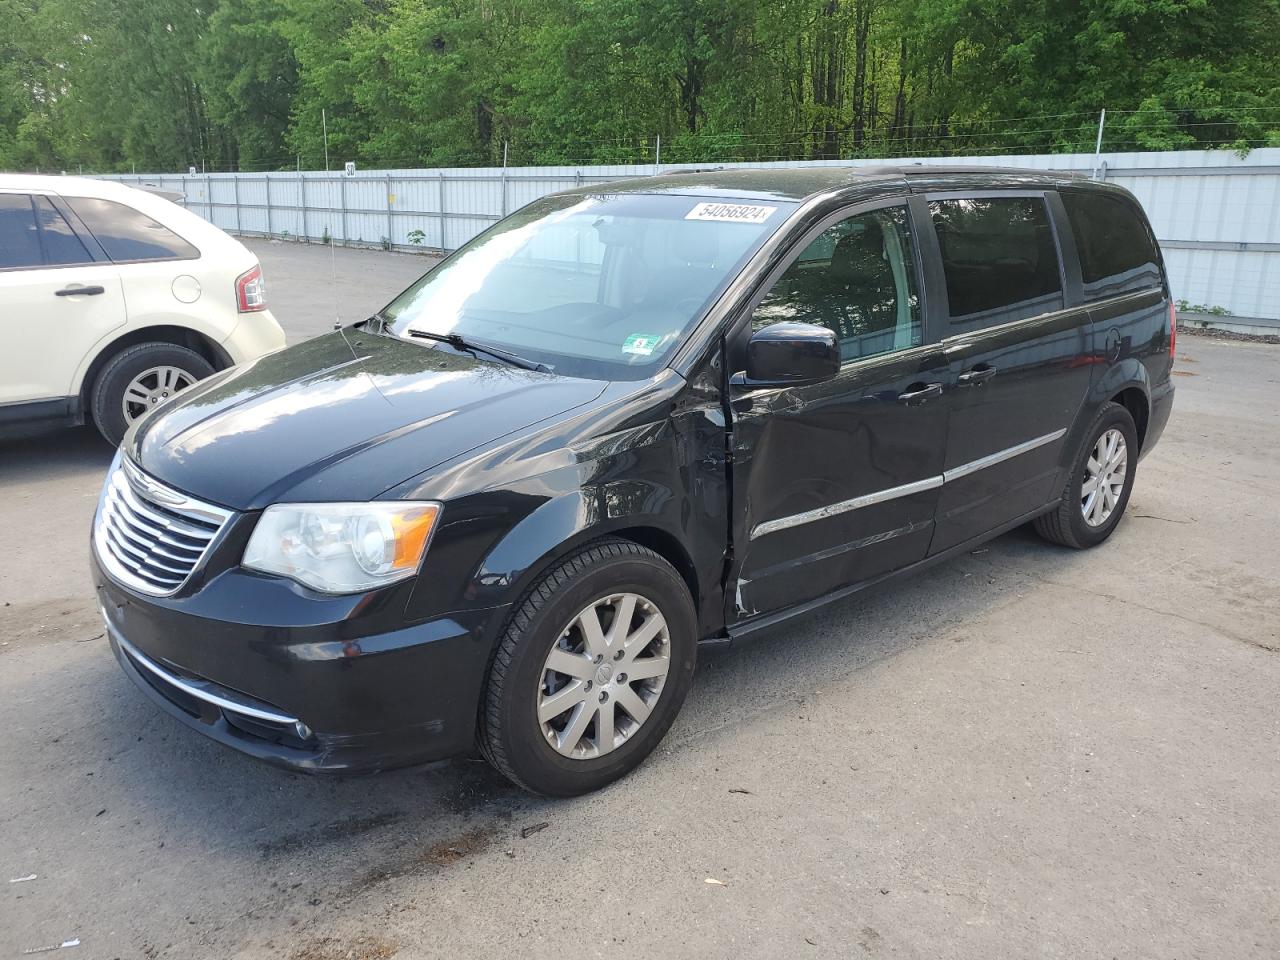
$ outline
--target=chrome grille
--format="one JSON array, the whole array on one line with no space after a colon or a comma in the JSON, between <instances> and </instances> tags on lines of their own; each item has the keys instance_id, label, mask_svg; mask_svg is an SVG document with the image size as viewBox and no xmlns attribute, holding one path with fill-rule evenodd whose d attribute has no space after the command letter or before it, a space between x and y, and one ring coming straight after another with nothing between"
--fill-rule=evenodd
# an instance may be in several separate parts
<instances>
[{"instance_id":1,"label":"chrome grille","mask_svg":"<svg viewBox=\"0 0 1280 960\"><path fill-rule=\"evenodd\" d=\"M121 456L117 458L107 478L99 504L94 533L97 554L104 567L114 578L140 592L157 596L174 594L198 567L231 515L230 511L193 499L147 477Z\"/></svg>"}]
</instances>

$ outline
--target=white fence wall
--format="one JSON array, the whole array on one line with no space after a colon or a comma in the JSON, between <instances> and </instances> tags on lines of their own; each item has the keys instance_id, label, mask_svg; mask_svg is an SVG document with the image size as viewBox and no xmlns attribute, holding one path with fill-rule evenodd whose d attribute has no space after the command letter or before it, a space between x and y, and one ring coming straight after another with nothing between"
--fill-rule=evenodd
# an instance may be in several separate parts
<instances>
[{"instance_id":1,"label":"white fence wall","mask_svg":"<svg viewBox=\"0 0 1280 960\"><path fill-rule=\"evenodd\" d=\"M118 175L111 179L149 184L183 193L186 206L231 233L402 248L453 250L507 213L543 195L574 186L654 174L654 165L570 167L456 168L359 171L349 178L340 172L313 172ZM1175 297L1195 305L1228 310L1238 322L1280 327L1280 148L1255 150L1243 158L1222 150L1107 154L1099 160L1088 154L878 160L798 161L718 165L736 167L858 166L887 163L976 164L1087 172L1129 188L1145 206L1165 253ZM697 165L663 165L663 172Z\"/></svg>"}]
</instances>

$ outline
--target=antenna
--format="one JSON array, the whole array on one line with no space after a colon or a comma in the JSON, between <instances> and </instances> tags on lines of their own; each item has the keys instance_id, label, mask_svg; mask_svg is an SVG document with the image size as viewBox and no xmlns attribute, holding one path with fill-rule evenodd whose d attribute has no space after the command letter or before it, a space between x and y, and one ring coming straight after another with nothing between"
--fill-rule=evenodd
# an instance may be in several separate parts
<instances>
[{"instance_id":1,"label":"antenna","mask_svg":"<svg viewBox=\"0 0 1280 960\"><path fill-rule=\"evenodd\" d=\"M333 231L326 224L326 232L328 236L331 262L331 286L335 319L335 329L340 329L342 324L340 316L338 293L338 282L336 272L336 256ZM347 240L346 231L347 218L345 214L345 183L339 179L338 184L343 190L343 204L344 214L342 218L344 233L344 246ZM326 174L328 173L327 138L326 140ZM326 175L326 181L331 185L332 181ZM344 176L350 175L348 171Z\"/></svg>"},{"instance_id":2,"label":"antenna","mask_svg":"<svg viewBox=\"0 0 1280 960\"><path fill-rule=\"evenodd\" d=\"M324 149L325 161L325 171L328 172L329 168L329 154L327 138L327 118L325 108L322 108L322 125Z\"/></svg>"}]
</instances>

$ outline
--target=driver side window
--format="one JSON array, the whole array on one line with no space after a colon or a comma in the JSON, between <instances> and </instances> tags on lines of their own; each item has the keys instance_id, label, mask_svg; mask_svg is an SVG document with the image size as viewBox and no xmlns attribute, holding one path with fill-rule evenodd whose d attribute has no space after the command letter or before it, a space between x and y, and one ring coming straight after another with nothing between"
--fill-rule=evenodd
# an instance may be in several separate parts
<instances>
[{"instance_id":1,"label":"driver side window","mask_svg":"<svg viewBox=\"0 0 1280 960\"><path fill-rule=\"evenodd\" d=\"M859 214L833 224L810 242L760 302L752 315L752 331L782 321L802 322L826 326L836 333L843 361L847 362L922 344L922 326L915 260L906 206L894 206Z\"/></svg>"}]
</instances>

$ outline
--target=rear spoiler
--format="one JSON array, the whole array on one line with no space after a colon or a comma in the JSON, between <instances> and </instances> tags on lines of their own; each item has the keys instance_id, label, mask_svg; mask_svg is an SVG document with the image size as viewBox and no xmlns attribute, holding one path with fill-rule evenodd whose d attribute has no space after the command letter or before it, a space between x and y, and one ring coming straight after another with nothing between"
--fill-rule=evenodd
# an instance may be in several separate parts
<instances>
[{"instance_id":1,"label":"rear spoiler","mask_svg":"<svg viewBox=\"0 0 1280 960\"><path fill-rule=\"evenodd\" d=\"M166 189L154 184L149 184L141 183L139 184L130 184L136 189L144 191L175 203L183 204L186 198L183 192Z\"/></svg>"}]
</instances>

